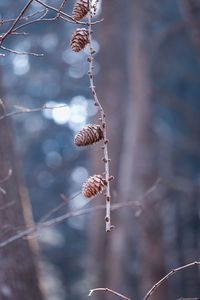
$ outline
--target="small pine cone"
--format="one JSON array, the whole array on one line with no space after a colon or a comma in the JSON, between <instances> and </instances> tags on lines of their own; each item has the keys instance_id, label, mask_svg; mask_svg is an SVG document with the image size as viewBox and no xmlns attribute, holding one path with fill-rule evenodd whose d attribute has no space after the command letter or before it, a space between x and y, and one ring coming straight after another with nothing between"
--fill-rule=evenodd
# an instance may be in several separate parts
<instances>
[{"instance_id":1,"label":"small pine cone","mask_svg":"<svg viewBox=\"0 0 200 300\"><path fill-rule=\"evenodd\" d=\"M71 44L70 44L73 51L78 52L82 50L89 42L89 34L87 29L83 28L79 28L72 34Z\"/></svg>"},{"instance_id":2,"label":"small pine cone","mask_svg":"<svg viewBox=\"0 0 200 300\"><path fill-rule=\"evenodd\" d=\"M103 139L103 130L102 130L100 125L92 124L88 124L77 133L74 139L74 142L76 146L85 146L93 144Z\"/></svg>"},{"instance_id":3,"label":"small pine cone","mask_svg":"<svg viewBox=\"0 0 200 300\"><path fill-rule=\"evenodd\" d=\"M100 175L92 175L94 176L90 176L87 181L83 184L82 190L82 194L87 198L90 198L98 194L99 193L101 193L107 184L106 180Z\"/></svg>"},{"instance_id":4,"label":"small pine cone","mask_svg":"<svg viewBox=\"0 0 200 300\"><path fill-rule=\"evenodd\" d=\"M88 0L77 0L75 4L73 9L72 16L76 21L79 21L86 16L89 10L89 5Z\"/></svg>"}]
</instances>

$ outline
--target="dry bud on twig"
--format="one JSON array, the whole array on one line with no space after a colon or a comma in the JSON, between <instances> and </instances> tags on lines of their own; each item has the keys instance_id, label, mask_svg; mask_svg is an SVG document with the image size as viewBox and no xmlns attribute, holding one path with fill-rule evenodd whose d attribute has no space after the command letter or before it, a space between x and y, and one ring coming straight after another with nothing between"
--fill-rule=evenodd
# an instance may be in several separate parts
<instances>
[{"instance_id":1,"label":"dry bud on twig","mask_svg":"<svg viewBox=\"0 0 200 300\"><path fill-rule=\"evenodd\" d=\"M74 139L74 142L76 146L85 146L93 144L103 139L103 132L100 125L92 124L88 124L77 133Z\"/></svg>"},{"instance_id":2,"label":"dry bud on twig","mask_svg":"<svg viewBox=\"0 0 200 300\"><path fill-rule=\"evenodd\" d=\"M86 16L89 11L89 5L88 0L77 0L75 4L73 9L72 16L76 21L79 21Z\"/></svg>"},{"instance_id":3,"label":"dry bud on twig","mask_svg":"<svg viewBox=\"0 0 200 300\"><path fill-rule=\"evenodd\" d=\"M85 47L89 42L89 34L87 29L83 28L78 28L72 35L72 37L70 45L73 51L78 52L85 48Z\"/></svg>"},{"instance_id":4,"label":"dry bud on twig","mask_svg":"<svg viewBox=\"0 0 200 300\"><path fill-rule=\"evenodd\" d=\"M98 194L99 193L101 193L107 184L106 180L100 175L92 175L94 176L90 176L87 181L83 184L82 191L83 195L87 198L90 198Z\"/></svg>"}]
</instances>

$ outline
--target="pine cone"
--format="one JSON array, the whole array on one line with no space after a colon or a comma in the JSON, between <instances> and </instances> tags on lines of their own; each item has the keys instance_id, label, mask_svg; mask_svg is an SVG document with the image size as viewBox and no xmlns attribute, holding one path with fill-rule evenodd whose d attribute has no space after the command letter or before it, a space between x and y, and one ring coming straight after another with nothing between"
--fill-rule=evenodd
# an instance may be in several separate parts
<instances>
[{"instance_id":1,"label":"pine cone","mask_svg":"<svg viewBox=\"0 0 200 300\"><path fill-rule=\"evenodd\" d=\"M72 16L76 21L79 21L86 16L89 10L89 5L88 0L77 0L75 4L73 9Z\"/></svg>"},{"instance_id":2,"label":"pine cone","mask_svg":"<svg viewBox=\"0 0 200 300\"><path fill-rule=\"evenodd\" d=\"M78 52L82 50L89 42L89 34L87 29L83 28L79 28L72 34L71 44L70 44L73 51Z\"/></svg>"},{"instance_id":3,"label":"pine cone","mask_svg":"<svg viewBox=\"0 0 200 300\"><path fill-rule=\"evenodd\" d=\"M74 142L76 146L85 146L93 144L103 139L103 132L100 125L92 124L88 124L83 128L75 135Z\"/></svg>"},{"instance_id":4,"label":"pine cone","mask_svg":"<svg viewBox=\"0 0 200 300\"><path fill-rule=\"evenodd\" d=\"M90 198L98 194L99 193L101 193L107 184L106 180L100 175L92 175L94 176L90 176L87 181L83 184L82 190L82 194L87 198Z\"/></svg>"}]
</instances>

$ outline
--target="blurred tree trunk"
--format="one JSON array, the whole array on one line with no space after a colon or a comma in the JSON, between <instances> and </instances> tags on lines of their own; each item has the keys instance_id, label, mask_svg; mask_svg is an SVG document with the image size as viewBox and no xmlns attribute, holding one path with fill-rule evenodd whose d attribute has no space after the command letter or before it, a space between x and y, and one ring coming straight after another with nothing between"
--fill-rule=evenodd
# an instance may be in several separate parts
<instances>
[{"instance_id":1,"label":"blurred tree trunk","mask_svg":"<svg viewBox=\"0 0 200 300\"><path fill-rule=\"evenodd\" d=\"M0 241L4 241L15 234L26 226L28 221L29 225L32 219L31 212L25 189L19 180L16 166L17 159L13 151L13 145L11 131L7 119L2 119L0 123L0 180L4 179L7 175L9 169L12 169L12 175L3 182L0 183L1 188L6 192L0 191L0 226L1 230L0 235ZM31 245L28 240L21 239L0 249L0 262L1 266L0 271L0 299L3 300L11 299L16 300L39 300L43 299L39 286L36 265L35 246L32 240ZM3 105L0 105L0 115L4 115L4 110Z\"/></svg>"},{"instance_id":2,"label":"blurred tree trunk","mask_svg":"<svg viewBox=\"0 0 200 300\"><path fill-rule=\"evenodd\" d=\"M127 108L127 121L125 131L124 149L127 149L124 157L124 161L121 161L122 169L122 174L120 181L125 177L126 172L128 172L126 177L130 179L127 184L127 192L124 194L125 200L136 199L143 196L156 180L157 176L156 144L154 137L152 128L153 120L152 116L153 104L151 101L152 97L150 74L151 56L151 52L150 25L153 21L153 15L148 10L146 1L137 0L131 3L131 19L129 43L130 47L128 51L129 62L128 66L129 70L129 104ZM139 247L140 257L140 268L139 273L141 277L140 284L140 293L143 294L149 289L165 274L164 251L162 233L162 223L160 217L160 211L159 204L155 202L155 195L151 195L142 202L143 206L143 210L138 220L139 229L138 240L138 244L134 247ZM161 300L167 299L167 288L162 288L154 296L154 300Z\"/></svg>"},{"instance_id":3,"label":"blurred tree trunk","mask_svg":"<svg viewBox=\"0 0 200 300\"><path fill-rule=\"evenodd\" d=\"M130 15L130 23L127 53L128 61L129 87L129 101L126 106L126 122L124 128L124 135L123 145L120 162L119 181L119 198L123 201L133 200L143 196L156 180L157 175L156 156L156 150L154 138L152 131L152 113L153 105L151 101L151 84L150 77L151 41L148 36L148 26L153 17L147 12L145 1L134 1L129 5ZM160 209L158 204L155 204L155 195L150 195L143 203L143 210L138 220L138 241L134 246L140 254L140 264L135 276L140 278L140 293L143 294L156 282L165 274L164 253L162 234L162 223L160 217ZM123 270L123 266L128 264L127 255L131 252L127 248L131 235L135 235L137 230L134 224L134 216L130 210L125 212L121 211L121 220L124 230L120 230L123 237L121 244L121 256L124 256L121 270ZM167 291L166 287L154 295L154 299L160 300L167 299ZM122 277L124 284L130 280L124 273ZM115 287L120 286L120 282L116 282ZM128 259L133 261L135 259L129 256ZM128 234L129 239L125 238ZM118 257L118 261L121 261Z\"/></svg>"},{"instance_id":4,"label":"blurred tree trunk","mask_svg":"<svg viewBox=\"0 0 200 300\"><path fill-rule=\"evenodd\" d=\"M111 142L109 146L112 162L112 173L116 178L111 190L118 191L114 201L129 201L143 196L156 179L156 150L153 135L151 131L152 113L150 71L150 53L151 42L148 36L148 23L151 17L143 12L145 1L137 1L130 2L112 1L104 3L103 16L105 20L99 27L101 31L98 37L102 48L101 53L101 68L100 79L97 85L102 102L108 117L108 131ZM91 258L93 262L91 266L91 275L95 279L92 287L101 286L108 287L123 293L132 298L136 298L136 283L139 277L141 294L143 294L157 281L165 274L162 238L162 226L160 215L159 205L155 205L153 196L151 196L143 203L144 209L135 227L135 217L131 210L123 209L112 215L116 229L109 234L105 235L104 230L104 212L91 217ZM140 253L140 264L135 272L135 282L131 283L133 271L131 267L135 260L132 252ZM95 174L100 168L102 154L96 151L93 155L93 170ZM107 294L95 294L95 299L115 300L115 296ZM166 287L154 296L155 300L167 299ZM134 249L130 250L130 241L133 237L138 239L134 245Z\"/></svg>"}]
</instances>

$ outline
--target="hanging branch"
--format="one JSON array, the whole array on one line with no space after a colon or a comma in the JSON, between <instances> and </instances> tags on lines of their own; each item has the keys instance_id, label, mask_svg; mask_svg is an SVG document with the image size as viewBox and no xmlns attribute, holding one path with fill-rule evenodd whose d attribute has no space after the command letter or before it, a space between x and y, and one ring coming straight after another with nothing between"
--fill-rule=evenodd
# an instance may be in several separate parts
<instances>
[{"instance_id":1,"label":"hanging branch","mask_svg":"<svg viewBox=\"0 0 200 300\"><path fill-rule=\"evenodd\" d=\"M100 120L102 125L103 135L103 145L102 147L104 156L102 159L105 164L105 177L107 185L106 186L106 194L105 192L106 200L106 214L105 218L106 224L106 232L110 232L113 226L111 224L111 218L110 214L111 206L110 180L113 178L110 175L110 159L108 153L108 146L109 140L107 139L106 116L106 115L97 95L95 86L94 82L93 67L94 69L93 64L95 51L92 46L92 11L91 0L89 0L88 5L89 3L88 24L88 29L89 49L90 53L88 59L89 67L88 76L89 74L90 87L94 100L94 105L98 108L100 115Z\"/></svg>"}]
</instances>

